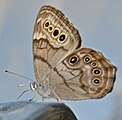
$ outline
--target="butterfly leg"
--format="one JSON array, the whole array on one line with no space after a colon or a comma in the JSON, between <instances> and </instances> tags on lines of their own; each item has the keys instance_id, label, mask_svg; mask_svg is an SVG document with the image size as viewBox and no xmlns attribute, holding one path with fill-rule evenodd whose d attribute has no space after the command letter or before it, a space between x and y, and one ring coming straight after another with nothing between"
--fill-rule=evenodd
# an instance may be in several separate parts
<instances>
[{"instance_id":1,"label":"butterfly leg","mask_svg":"<svg viewBox=\"0 0 122 120\"><path fill-rule=\"evenodd\" d=\"M46 98L45 96L42 96L42 101L44 102Z\"/></svg>"},{"instance_id":2,"label":"butterfly leg","mask_svg":"<svg viewBox=\"0 0 122 120\"><path fill-rule=\"evenodd\" d=\"M33 93L32 98L28 101L32 101L35 97L36 93L36 91L33 91Z\"/></svg>"},{"instance_id":3,"label":"butterfly leg","mask_svg":"<svg viewBox=\"0 0 122 120\"><path fill-rule=\"evenodd\" d=\"M24 90L17 98L17 100L25 93L29 91L31 89L26 89L28 90Z\"/></svg>"},{"instance_id":4,"label":"butterfly leg","mask_svg":"<svg viewBox=\"0 0 122 120\"><path fill-rule=\"evenodd\" d=\"M60 97L53 91L52 92L54 96L58 102L62 102Z\"/></svg>"}]
</instances>

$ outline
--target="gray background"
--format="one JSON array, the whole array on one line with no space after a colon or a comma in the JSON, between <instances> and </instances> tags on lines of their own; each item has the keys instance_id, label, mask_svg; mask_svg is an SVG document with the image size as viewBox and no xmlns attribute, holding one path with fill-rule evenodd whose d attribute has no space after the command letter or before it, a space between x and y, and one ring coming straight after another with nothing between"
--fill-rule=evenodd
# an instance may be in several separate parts
<instances>
[{"instance_id":1,"label":"gray background","mask_svg":"<svg viewBox=\"0 0 122 120\"><path fill-rule=\"evenodd\" d=\"M120 0L77 0L78 1L70 0L0 0L0 71L0 103L5 102L16 101L16 98L21 92L29 87L29 82L25 79L2 72L5 69L7 69L23 75L28 77L34 79L33 65L32 56L32 34L36 16L41 6L45 4L49 4L54 6L61 10L77 28L84 38L82 46L96 49L100 51L115 64L118 68L117 77L114 89L111 93L102 99L98 100L87 100L74 102L70 101L64 101L75 113L79 120L83 119L84 120L98 120L96 119L103 120L121 120L122 116L121 114L122 112L122 69L121 58L122 60L122 24L122 1ZM30 91L23 96L20 100L27 100L31 98L32 94ZM25 83L27 86L20 88L16 87L21 83ZM34 101L40 101L40 97L37 95ZM49 101L56 101L54 100L46 100Z\"/></svg>"}]
</instances>

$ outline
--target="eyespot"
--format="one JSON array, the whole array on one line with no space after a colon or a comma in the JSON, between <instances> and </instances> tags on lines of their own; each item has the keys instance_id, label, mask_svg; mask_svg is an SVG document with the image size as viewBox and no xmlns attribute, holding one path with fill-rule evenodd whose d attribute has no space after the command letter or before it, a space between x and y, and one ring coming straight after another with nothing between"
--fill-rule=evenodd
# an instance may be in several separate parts
<instances>
[{"instance_id":1,"label":"eyespot","mask_svg":"<svg viewBox=\"0 0 122 120\"><path fill-rule=\"evenodd\" d=\"M52 25L49 25L48 30L50 32L52 32L54 28Z\"/></svg>"},{"instance_id":2,"label":"eyespot","mask_svg":"<svg viewBox=\"0 0 122 120\"><path fill-rule=\"evenodd\" d=\"M94 78L92 81L93 86L94 85L98 85L97 86L101 84L101 80L98 78Z\"/></svg>"},{"instance_id":3,"label":"eyespot","mask_svg":"<svg viewBox=\"0 0 122 120\"><path fill-rule=\"evenodd\" d=\"M98 65L99 64L95 61L92 61L91 64L92 67L97 67Z\"/></svg>"},{"instance_id":4,"label":"eyespot","mask_svg":"<svg viewBox=\"0 0 122 120\"><path fill-rule=\"evenodd\" d=\"M59 28L55 28L53 32L52 31L52 36L53 38L57 38L58 37L60 33L60 29Z\"/></svg>"},{"instance_id":5,"label":"eyespot","mask_svg":"<svg viewBox=\"0 0 122 120\"><path fill-rule=\"evenodd\" d=\"M66 40L67 36L65 33L61 33L59 37L58 38L58 42L61 43L62 43Z\"/></svg>"},{"instance_id":6,"label":"eyespot","mask_svg":"<svg viewBox=\"0 0 122 120\"><path fill-rule=\"evenodd\" d=\"M50 21L49 20L45 20L44 24L44 28L47 29L49 27L50 23Z\"/></svg>"},{"instance_id":7,"label":"eyespot","mask_svg":"<svg viewBox=\"0 0 122 120\"><path fill-rule=\"evenodd\" d=\"M92 73L94 74L92 75L99 76L100 76L102 72L101 71L101 70L97 68L96 70L96 68L94 69L93 69Z\"/></svg>"},{"instance_id":8,"label":"eyespot","mask_svg":"<svg viewBox=\"0 0 122 120\"><path fill-rule=\"evenodd\" d=\"M84 61L85 63L89 63L91 60L90 55L89 57L88 55L84 57Z\"/></svg>"},{"instance_id":9,"label":"eyespot","mask_svg":"<svg viewBox=\"0 0 122 120\"><path fill-rule=\"evenodd\" d=\"M77 58L79 57L75 55L71 57L70 56L69 63L72 65L76 64L79 58Z\"/></svg>"}]
</instances>

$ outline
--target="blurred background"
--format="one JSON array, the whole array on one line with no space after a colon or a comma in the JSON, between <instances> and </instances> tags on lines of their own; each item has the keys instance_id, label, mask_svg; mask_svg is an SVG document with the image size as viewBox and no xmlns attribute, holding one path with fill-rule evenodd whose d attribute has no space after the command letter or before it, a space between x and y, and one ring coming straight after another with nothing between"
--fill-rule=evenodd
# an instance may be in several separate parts
<instances>
[{"instance_id":1,"label":"blurred background","mask_svg":"<svg viewBox=\"0 0 122 120\"><path fill-rule=\"evenodd\" d=\"M96 100L86 100L74 102L70 101L64 101L64 103L68 105L73 111L79 120L111 120L121 120L122 116L122 72L122 63L121 65L122 59L122 0L100 0L102 1L94 0L76 0L78 1L70 0L0 0L0 103L7 102L16 101L17 97L21 92L29 87L29 83L26 79L11 75L3 72L4 68L9 70L20 74L28 77L35 80L34 75L33 69L32 52L32 34L36 16L41 6L47 4L54 6L62 11L76 27L79 31L83 38L83 46L92 48L100 51L114 64L118 67L117 77L113 91L102 99ZM30 91L20 98L20 100L29 100L33 94ZM20 88L18 88L18 84L25 83L27 86ZM40 96L36 95L35 101L39 101L41 100Z\"/></svg>"}]
</instances>

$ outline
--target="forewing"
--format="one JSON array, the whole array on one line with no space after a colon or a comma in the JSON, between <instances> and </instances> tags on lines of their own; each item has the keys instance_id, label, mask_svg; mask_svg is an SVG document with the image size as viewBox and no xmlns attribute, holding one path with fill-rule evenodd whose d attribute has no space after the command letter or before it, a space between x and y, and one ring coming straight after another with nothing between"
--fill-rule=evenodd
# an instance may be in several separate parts
<instances>
[{"instance_id":1,"label":"forewing","mask_svg":"<svg viewBox=\"0 0 122 120\"><path fill-rule=\"evenodd\" d=\"M45 77L50 70L59 62L70 53L81 46L81 39L78 31L68 20L64 15L63 13L56 9L50 6L43 6L40 10L37 16L34 28L33 37L33 56L34 68L36 79L38 82L45 78Z\"/></svg>"}]
</instances>

